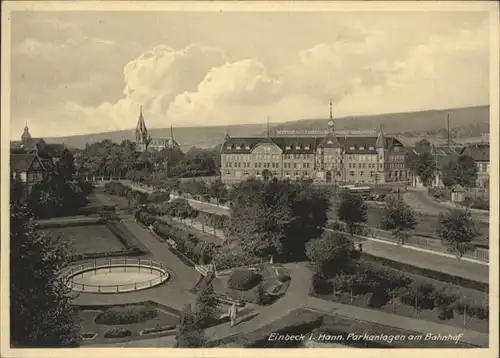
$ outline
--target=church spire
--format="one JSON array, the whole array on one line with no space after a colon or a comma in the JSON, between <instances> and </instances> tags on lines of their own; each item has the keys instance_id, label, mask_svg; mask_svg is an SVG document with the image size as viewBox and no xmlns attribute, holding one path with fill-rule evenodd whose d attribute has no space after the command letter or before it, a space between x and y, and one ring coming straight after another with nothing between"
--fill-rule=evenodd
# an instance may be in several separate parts
<instances>
[{"instance_id":1,"label":"church spire","mask_svg":"<svg viewBox=\"0 0 500 358\"><path fill-rule=\"evenodd\" d=\"M379 133L377 138L376 145L375 145L377 149L380 149L385 148L385 140L383 130L383 124L381 124L380 127Z\"/></svg>"},{"instance_id":2,"label":"church spire","mask_svg":"<svg viewBox=\"0 0 500 358\"><path fill-rule=\"evenodd\" d=\"M27 140L32 138L30 133L29 132L28 124L26 119L24 130L22 135L21 138L22 141Z\"/></svg>"},{"instance_id":3,"label":"church spire","mask_svg":"<svg viewBox=\"0 0 500 358\"><path fill-rule=\"evenodd\" d=\"M136 131L143 133L147 133L147 130L144 118L142 108L142 104L140 107L140 115L137 124Z\"/></svg>"}]
</instances>

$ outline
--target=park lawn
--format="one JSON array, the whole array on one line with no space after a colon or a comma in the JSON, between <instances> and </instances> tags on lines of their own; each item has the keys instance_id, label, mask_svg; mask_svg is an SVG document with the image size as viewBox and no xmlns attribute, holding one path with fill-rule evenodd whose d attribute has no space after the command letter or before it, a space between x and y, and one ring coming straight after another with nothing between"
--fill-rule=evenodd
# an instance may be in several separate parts
<instances>
[{"instance_id":1,"label":"park lawn","mask_svg":"<svg viewBox=\"0 0 500 358\"><path fill-rule=\"evenodd\" d=\"M152 334L141 336L140 331L145 329L149 329L177 325L179 321L179 314L173 310L171 310L156 308L158 315L154 318L141 323L108 325L104 324L96 324L95 321L96 317L107 308L112 306L108 306L102 309L93 309L78 308L78 323L80 327L80 334L87 333L96 333L98 334L96 338L92 340L83 342L90 344L99 344L113 342L123 340L132 340L152 338L159 335ZM104 338L105 332L109 329L118 329L123 328L131 331L131 335L124 338ZM138 305L131 305L134 307L138 307Z\"/></svg>"},{"instance_id":2,"label":"park lawn","mask_svg":"<svg viewBox=\"0 0 500 358\"><path fill-rule=\"evenodd\" d=\"M85 254L103 252L119 251L125 249L124 245L120 241L110 230L106 225L84 225L78 226L56 228L51 228L40 230L55 236L58 235L64 240L68 240L71 244L72 249L79 254Z\"/></svg>"},{"instance_id":3,"label":"park lawn","mask_svg":"<svg viewBox=\"0 0 500 358\"><path fill-rule=\"evenodd\" d=\"M465 326L463 315L458 315L455 313L453 319L443 320L438 320L437 308L430 310L422 310L417 313L413 307L402 303L396 297L396 304L389 302L380 308L372 308L368 307L369 294L361 295L353 297L353 303L350 302L350 294L347 292L343 292L334 299L333 294L318 294L316 297L327 300L365 308L382 310L382 311L403 316L416 318L456 327L464 327L467 329L485 333L489 332L489 320L481 320L474 318L467 318ZM478 305L483 304L488 297L488 293L483 292L446 283L422 276L391 268L381 264L369 262L369 266L379 269L387 270L396 274L401 274L411 279L413 282L421 284L432 284L437 290L444 289L448 289L452 292L462 297L468 302Z\"/></svg>"}]
</instances>

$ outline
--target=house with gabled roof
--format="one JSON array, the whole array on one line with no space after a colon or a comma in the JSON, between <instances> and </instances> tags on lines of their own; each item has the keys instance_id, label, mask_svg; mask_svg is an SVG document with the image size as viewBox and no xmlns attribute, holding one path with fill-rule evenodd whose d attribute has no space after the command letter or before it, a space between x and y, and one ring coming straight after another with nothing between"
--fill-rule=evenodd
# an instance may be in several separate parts
<instances>
[{"instance_id":1,"label":"house with gabled roof","mask_svg":"<svg viewBox=\"0 0 500 358\"><path fill-rule=\"evenodd\" d=\"M10 158L10 166L11 176L13 180L21 182L24 186L26 194L31 193L32 186L43 181L55 173L55 166L51 158L49 159L41 157L35 152L31 153L11 153Z\"/></svg>"},{"instance_id":2,"label":"house with gabled roof","mask_svg":"<svg viewBox=\"0 0 500 358\"><path fill-rule=\"evenodd\" d=\"M490 158L490 147L489 143L476 143L478 144L469 145L463 148L461 154L466 155L472 157L476 165L477 170L476 187L481 188L488 188L489 184Z\"/></svg>"}]
</instances>

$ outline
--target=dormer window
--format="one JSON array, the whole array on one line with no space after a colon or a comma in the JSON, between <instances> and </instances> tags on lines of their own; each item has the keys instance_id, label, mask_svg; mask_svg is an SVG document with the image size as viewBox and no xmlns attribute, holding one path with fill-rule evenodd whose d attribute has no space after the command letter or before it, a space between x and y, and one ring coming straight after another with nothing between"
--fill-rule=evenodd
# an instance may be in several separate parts
<instances>
[{"instance_id":1,"label":"dormer window","mask_svg":"<svg viewBox=\"0 0 500 358\"><path fill-rule=\"evenodd\" d=\"M291 148L290 144L289 146L288 144L286 147L287 150L290 150Z\"/></svg>"},{"instance_id":2,"label":"dormer window","mask_svg":"<svg viewBox=\"0 0 500 358\"><path fill-rule=\"evenodd\" d=\"M296 150L300 150L301 148L300 144L299 146L298 144L296 147Z\"/></svg>"},{"instance_id":3,"label":"dormer window","mask_svg":"<svg viewBox=\"0 0 500 358\"><path fill-rule=\"evenodd\" d=\"M371 146L370 145L369 150L374 150L374 148L375 147Z\"/></svg>"},{"instance_id":4,"label":"dormer window","mask_svg":"<svg viewBox=\"0 0 500 358\"><path fill-rule=\"evenodd\" d=\"M245 147L248 151L250 148L250 146L248 145Z\"/></svg>"},{"instance_id":5,"label":"dormer window","mask_svg":"<svg viewBox=\"0 0 500 358\"><path fill-rule=\"evenodd\" d=\"M231 145L227 145L227 149L229 150L233 147Z\"/></svg>"},{"instance_id":6,"label":"dormer window","mask_svg":"<svg viewBox=\"0 0 500 358\"><path fill-rule=\"evenodd\" d=\"M355 150L355 147L354 146L350 146L349 150L350 149L351 150Z\"/></svg>"},{"instance_id":7,"label":"dormer window","mask_svg":"<svg viewBox=\"0 0 500 358\"><path fill-rule=\"evenodd\" d=\"M307 144L305 147L305 150L309 150L310 148L309 144L308 146Z\"/></svg>"},{"instance_id":8,"label":"dormer window","mask_svg":"<svg viewBox=\"0 0 500 358\"><path fill-rule=\"evenodd\" d=\"M237 151L238 150L241 149L241 146L237 145L239 146L236 146Z\"/></svg>"},{"instance_id":9,"label":"dormer window","mask_svg":"<svg viewBox=\"0 0 500 358\"><path fill-rule=\"evenodd\" d=\"M363 146L362 146L358 149L363 150L366 148Z\"/></svg>"}]
</instances>

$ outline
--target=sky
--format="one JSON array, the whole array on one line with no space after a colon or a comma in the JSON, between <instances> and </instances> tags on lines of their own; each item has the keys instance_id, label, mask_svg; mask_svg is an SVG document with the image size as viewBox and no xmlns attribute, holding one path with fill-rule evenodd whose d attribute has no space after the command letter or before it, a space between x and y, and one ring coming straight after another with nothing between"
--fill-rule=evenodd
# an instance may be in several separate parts
<instances>
[{"instance_id":1,"label":"sky","mask_svg":"<svg viewBox=\"0 0 500 358\"><path fill-rule=\"evenodd\" d=\"M11 137L18 138L27 122L32 136L63 136L111 131L135 127L141 105L148 128L202 125L223 125L245 123L265 123L269 116L271 123L308 118L328 117L329 101L333 101L333 114L338 117L484 105L489 102L489 25L487 12L229 12L157 11L141 12L93 11L36 12L18 11L11 14Z\"/></svg>"}]
</instances>

